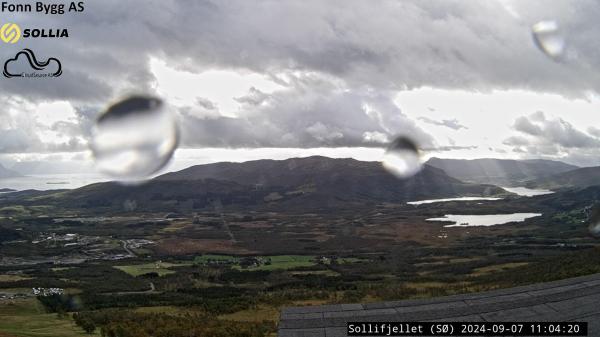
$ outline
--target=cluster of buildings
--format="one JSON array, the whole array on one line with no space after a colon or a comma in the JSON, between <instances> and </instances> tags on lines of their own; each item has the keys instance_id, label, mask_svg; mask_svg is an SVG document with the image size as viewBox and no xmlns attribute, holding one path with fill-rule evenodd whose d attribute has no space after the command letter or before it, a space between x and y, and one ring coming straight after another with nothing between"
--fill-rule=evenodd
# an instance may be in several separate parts
<instances>
[{"instance_id":1,"label":"cluster of buildings","mask_svg":"<svg viewBox=\"0 0 600 337\"><path fill-rule=\"evenodd\" d=\"M255 268L259 267L263 265L271 265L272 261L271 262L271 258L255 257L244 257L239 261L239 265L242 269Z\"/></svg>"},{"instance_id":2,"label":"cluster of buildings","mask_svg":"<svg viewBox=\"0 0 600 337\"><path fill-rule=\"evenodd\" d=\"M142 239L129 239L125 241L127 242L128 248L133 249L137 249L142 247L146 245L154 244L155 242L150 240Z\"/></svg>"},{"instance_id":3,"label":"cluster of buildings","mask_svg":"<svg viewBox=\"0 0 600 337\"><path fill-rule=\"evenodd\" d=\"M0 293L0 301L6 300L10 300L23 299L28 297L28 295L19 293Z\"/></svg>"},{"instance_id":4,"label":"cluster of buildings","mask_svg":"<svg viewBox=\"0 0 600 337\"><path fill-rule=\"evenodd\" d=\"M36 296L40 296L44 297L53 295L57 294L60 295L64 294L64 289L60 288L32 288L32 294Z\"/></svg>"}]
</instances>

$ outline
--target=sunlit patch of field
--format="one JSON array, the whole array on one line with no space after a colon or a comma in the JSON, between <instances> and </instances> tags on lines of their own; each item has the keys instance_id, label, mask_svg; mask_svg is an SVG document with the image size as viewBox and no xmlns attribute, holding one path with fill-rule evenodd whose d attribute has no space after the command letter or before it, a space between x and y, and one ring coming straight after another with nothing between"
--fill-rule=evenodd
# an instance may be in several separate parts
<instances>
[{"instance_id":1,"label":"sunlit patch of field","mask_svg":"<svg viewBox=\"0 0 600 337\"><path fill-rule=\"evenodd\" d=\"M177 264L165 262L154 262L156 263L151 263L135 265L115 266L113 267L125 272L132 276L136 277L144 274L151 273L156 273L160 276L162 276L170 274L174 274L176 271L169 269L175 267L186 266L190 264Z\"/></svg>"},{"instance_id":2,"label":"sunlit patch of field","mask_svg":"<svg viewBox=\"0 0 600 337\"><path fill-rule=\"evenodd\" d=\"M204 254L203 255L195 257L194 262L196 264L205 264L211 262L218 262L237 263L239 260L239 258L234 256L228 255L205 254Z\"/></svg>"},{"instance_id":3,"label":"sunlit patch of field","mask_svg":"<svg viewBox=\"0 0 600 337\"><path fill-rule=\"evenodd\" d=\"M73 269L73 267L60 267L56 268L51 268L52 271L55 272L63 271L71 269Z\"/></svg>"},{"instance_id":4,"label":"sunlit patch of field","mask_svg":"<svg viewBox=\"0 0 600 337\"><path fill-rule=\"evenodd\" d=\"M166 227L160 230L160 232L165 233L171 233L180 231L190 226L190 223L186 222L172 222Z\"/></svg>"},{"instance_id":5,"label":"sunlit patch of field","mask_svg":"<svg viewBox=\"0 0 600 337\"><path fill-rule=\"evenodd\" d=\"M2 293L21 294L31 294L32 290L29 288L4 288L0 290Z\"/></svg>"},{"instance_id":6,"label":"sunlit patch of field","mask_svg":"<svg viewBox=\"0 0 600 337\"><path fill-rule=\"evenodd\" d=\"M502 271L504 271L524 266L528 265L530 263L524 262L515 262L511 263L508 263L489 266L479 268L475 269L472 275L478 276L492 273Z\"/></svg>"},{"instance_id":7,"label":"sunlit patch of field","mask_svg":"<svg viewBox=\"0 0 600 337\"><path fill-rule=\"evenodd\" d=\"M279 309L271 306L260 305L255 308L241 311L235 313L223 315L219 316L219 319L227 320L231 321L250 322L255 322L270 321L277 322L279 319Z\"/></svg>"},{"instance_id":8,"label":"sunlit patch of field","mask_svg":"<svg viewBox=\"0 0 600 337\"><path fill-rule=\"evenodd\" d=\"M474 257L472 258L454 258L449 260L450 263L462 263L473 262L482 260L482 258L480 257Z\"/></svg>"},{"instance_id":9,"label":"sunlit patch of field","mask_svg":"<svg viewBox=\"0 0 600 337\"><path fill-rule=\"evenodd\" d=\"M12 275L0 274L0 282L12 282L26 280L30 280L33 278L16 275Z\"/></svg>"},{"instance_id":10,"label":"sunlit patch of field","mask_svg":"<svg viewBox=\"0 0 600 337\"><path fill-rule=\"evenodd\" d=\"M303 267L311 267L316 265L317 263L314 256L290 255L284 255L280 256L276 256L262 257L265 259L270 259L271 263L269 264L264 264L257 267L247 268L246 270L256 271L257 270L269 271L276 270L286 270ZM241 267L236 265L234 268L239 270L243 270Z\"/></svg>"},{"instance_id":11,"label":"sunlit patch of field","mask_svg":"<svg viewBox=\"0 0 600 337\"><path fill-rule=\"evenodd\" d=\"M8 206L0 208L0 214L6 215L17 216L24 216L31 215L31 212L25 207L20 205L16 205L14 206Z\"/></svg>"},{"instance_id":12,"label":"sunlit patch of field","mask_svg":"<svg viewBox=\"0 0 600 337\"><path fill-rule=\"evenodd\" d=\"M83 330L79 329L69 317L60 318L55 314L50 314L46 313L43 307L37 300L33 299L25 299L9 301L0 301L0 337L70 337L93 336L100 336L99 332L92 335L85 334Z\"/></svg>"}]
</instances>

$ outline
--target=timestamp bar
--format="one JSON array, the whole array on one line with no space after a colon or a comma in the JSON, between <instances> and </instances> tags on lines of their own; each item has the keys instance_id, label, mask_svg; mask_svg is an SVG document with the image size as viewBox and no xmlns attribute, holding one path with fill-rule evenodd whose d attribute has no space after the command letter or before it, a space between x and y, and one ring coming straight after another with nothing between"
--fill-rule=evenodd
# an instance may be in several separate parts
<instances>
[{"instance_id":1,"label":"timestamp bar","mask_svg":"<svg viewBox=\"0 0 600 337\"><path fill-rule=\"evenodd\" d=\"M347 325L347 335L350 336L490 336L588 336L588 322L349 322Z\"/></svg>"}]
</instances>

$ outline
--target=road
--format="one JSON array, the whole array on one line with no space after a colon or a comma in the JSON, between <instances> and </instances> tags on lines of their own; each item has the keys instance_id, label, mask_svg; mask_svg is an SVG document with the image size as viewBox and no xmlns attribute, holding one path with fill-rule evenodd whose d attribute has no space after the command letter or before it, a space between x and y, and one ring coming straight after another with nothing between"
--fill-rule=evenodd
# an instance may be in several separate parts
<instances>
[{"instance_id":1,"label":"road","mask_svg":"<svg viewBox=\"0 0 600 337\"><path fill-rule=\"evenodd\" d=\"M136 257L137 256L128 246L128 245L127 241L123 240L121 240L121 242L125 251L132 257Z\"/></svg>"}]
</instances>

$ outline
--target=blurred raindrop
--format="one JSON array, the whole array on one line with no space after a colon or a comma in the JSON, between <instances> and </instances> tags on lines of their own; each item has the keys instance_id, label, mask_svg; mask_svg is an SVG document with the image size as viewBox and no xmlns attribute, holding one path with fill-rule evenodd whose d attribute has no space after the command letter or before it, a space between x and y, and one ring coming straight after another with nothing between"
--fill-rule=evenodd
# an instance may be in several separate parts
<instances>
[{"instance_id":1,"label":"blurred raindrop","mask_svg":"<svg viewBox=\"0 0 600 337\"><path fill-rule=\"evenodd\" d=\"M422 165L419 148L417 146L411 139L402 136L395 139L389 146L383 158L383 167L396 176L403 179L409 178L421 171Z\"/></svg>"},{"instance_id":2,"label":"blurred raindrop","mask_svg":"<svg viewBox=\"0 0 600 337\"><path fill-rule=\"evenodd\" d=\"M589 227L589 231L591 235L597 238L600 238L600 205L596 205L591 208L589 215L589 221L590 223Z\"/></svg>"},{"instance_id":3,"label":"blurred raindrop","mask_svg":"<svg viewBox=\"0 0 600 337\"><path fill-rule=\"evenodd\" d=\"M128 199L124 201L123 206L124 210L127 211L134 211L137 207L137 203L136 201L131 199Z\"/></svg>"},{"instance_id":4,"label":"blurred raindrop","mask_svg":"<svg viewBox=\"0 0 600 337\"><path fill-rule=\"evenodd\" d=\"M129 180L145 179L165 166L169 161L178 145L179 137L179 131L176 118L160 99L143 96L131 96L112 105L100 115L92 131L90 146L99 170L109 175L120 179Z\"/></svg>"},{"instance_id":5,"label":"blurred raindrop","mask_svg":"<svg viewBox=\"0 0 600 337\"><path fill-rule=\"evenodd\" d=\"M548 56L555 60L559 60L563 57L565 49L565 39L564 35L556 21L549 20L547 21L541 21L532 26L532 32L534 40L538 48Z\"/></svg>"},{"instance_id":6,"label":"blurred raindrop","mask_svg":"<svg viewBox=\"0 0 600 337\"><path fill-rule=\"evenodd\" d=\"M83 309L83 301L82 301L80 296L76 295L70 298L69 303L70 309L74 311L79 311Z\"/></svg>"}]
</instances>

